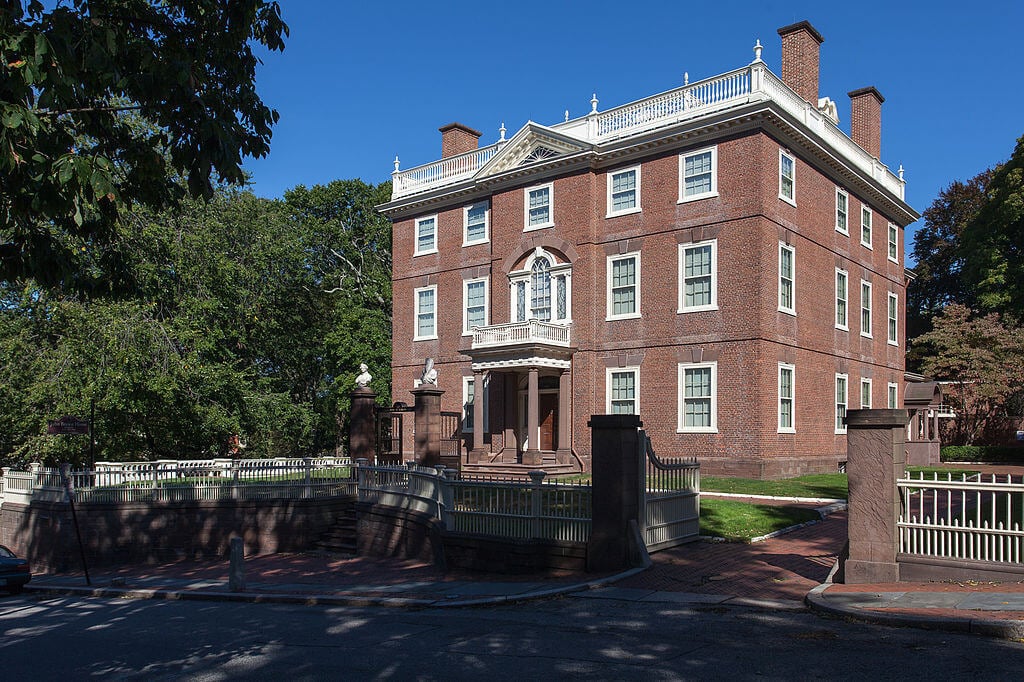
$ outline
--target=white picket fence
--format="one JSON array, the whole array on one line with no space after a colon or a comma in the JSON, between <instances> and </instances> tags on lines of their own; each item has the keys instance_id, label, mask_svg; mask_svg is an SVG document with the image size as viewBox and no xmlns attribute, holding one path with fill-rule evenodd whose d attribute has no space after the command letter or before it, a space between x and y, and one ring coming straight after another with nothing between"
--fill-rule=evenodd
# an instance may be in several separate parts
<instances>
[{"instance_id":1,"label":"white picket fence","mask_svg":"<svg viewBox=\"0 0 1024 682\"><path fill-rule=\"evenodd\" d=\"M355 483L348 458L309 458L249 460L162 460L153 462L97 463L92 469L63 472L34 463L27 472L4 469L1 502L28 504L32 501L64 501L69 487L78 503L133 503L232 500L303 499L355 494Z\"/></svg>"},{"instance_id":2,"label":"white picket fence","mask_svg":"<svg viewBox=\"0 0 1024 682\"><path fill-rule=\"evenodd\" d=\"M902 503L898 522L900 554L911 556L1014 564L1021 565L1024 559L1024 483L1014 482L1010 476L946 476L918 474L905 476L896 481Z\"/></svg>"}]
</instances>

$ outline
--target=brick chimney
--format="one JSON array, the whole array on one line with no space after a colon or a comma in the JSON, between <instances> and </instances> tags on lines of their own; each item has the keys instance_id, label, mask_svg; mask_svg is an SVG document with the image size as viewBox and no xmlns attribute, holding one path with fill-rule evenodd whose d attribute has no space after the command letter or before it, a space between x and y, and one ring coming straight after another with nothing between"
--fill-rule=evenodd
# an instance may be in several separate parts
<instances>
[{"instance_id":1,"label":"brick chimney","mask_svg":"<svg viewBox=\"0 0 1024 682\"><path fill-rule=\"evenodd\" d=\"M442 159L478 149L478 143L481 133L459 123L451 123L438 129L442 134Z\"/></svg>"},{"instance_id":2,"label":"brick chimney","mask_svg":"<svg viewBox=\"0 0 1024 682\"><path fill-rule=\"evenodd\" d=\"M782 39L782 80L802 98L817 109L819 97L819 70L820 46L824 37L806 20L777 29Z\"/></svg>"},{"instance_id":3,"label":"brick chimney","mask_svg":"<svg viewBox=\"0 0 1024 682\"><path fill-rule=\"evenodd\" d=\"M870 86L848 92L851 102L851 139L874 157L880 158L881 126L881 108L884 98L875 87Z\"/></svg>"}]
</instances>

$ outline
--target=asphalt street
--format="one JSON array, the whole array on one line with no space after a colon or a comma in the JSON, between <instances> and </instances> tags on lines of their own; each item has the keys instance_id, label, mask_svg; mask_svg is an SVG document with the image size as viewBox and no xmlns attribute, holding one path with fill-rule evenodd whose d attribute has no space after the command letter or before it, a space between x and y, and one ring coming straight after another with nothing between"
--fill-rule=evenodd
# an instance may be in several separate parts
<instances>
[{"instance_id":1,"label":"asphalt street","mask_svg":"<svg viewBox=\"0 0 1024 682\"><path fill-rule=\"evenodd\" d=\"M577 596L496 607L417 610L236 603L25 597L0 597L0 668L4 680L73 680L100 678L107 680L213 680L246 679L303 680L475 680L512 675L521 680L557 679L902 680L1018 680L1024 678L1024 643L824 619L801 610L770 610L741 607L650 604Z\"/></svg>"}]
</instances>

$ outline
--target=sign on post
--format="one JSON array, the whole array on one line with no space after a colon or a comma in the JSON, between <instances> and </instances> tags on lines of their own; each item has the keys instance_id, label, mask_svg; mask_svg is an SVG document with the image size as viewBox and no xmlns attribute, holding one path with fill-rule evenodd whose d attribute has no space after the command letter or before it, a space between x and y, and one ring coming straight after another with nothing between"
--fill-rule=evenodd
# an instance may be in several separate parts
<instances>
[{"instance_id":1,"label":"sign on post","mask_svg":"<svg viewBox=\"0 0 1024 682\"><path fill-rule=\"evenodd\" d=\"M84 435L89 433L89 422L80 418L69 415L65 415L59 419L48 422L47 433L53 435Z\"/></svg>"}]
</instances>

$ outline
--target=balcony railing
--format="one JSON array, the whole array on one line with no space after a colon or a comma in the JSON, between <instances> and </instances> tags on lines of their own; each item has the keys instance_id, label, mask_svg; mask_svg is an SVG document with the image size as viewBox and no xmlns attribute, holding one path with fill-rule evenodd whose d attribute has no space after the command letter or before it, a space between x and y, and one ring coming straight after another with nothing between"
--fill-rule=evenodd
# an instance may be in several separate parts
<instances>
[{"instance_id":1,"label":"balcony railing","mask_svg":"<svg viewBox=\"0 0 1024 682\"><path fill-rule=\"evenodd\" d=\"M559 324L535 320L480 327L473 327L473 349L538 343L562 347L570 347L570 326L565 324Z\"/></svg>"},{"instance_id":2,"label":"balcony railing","mask_svg":"<svg viewBox=\"0 0 1024 682\"><path fill-rule=\"evenodd\" d=\"M598 144L708 115L717 111L758 101L774 101L789 115L816 134L840 156L902 200L905 196L905 182L848 137L837 125L814 106L806 102L769 70L763 62L754 62L746 67L599 113L553 126L557 130L592 144ZM393 200L472 178L504 145L503 141L484 148L393 174Z\"/></svg>"}]
</instances>

